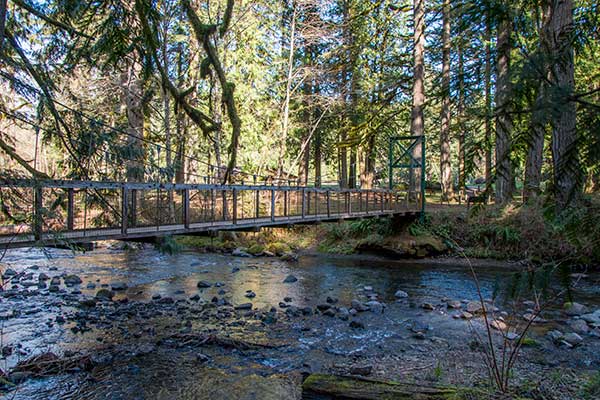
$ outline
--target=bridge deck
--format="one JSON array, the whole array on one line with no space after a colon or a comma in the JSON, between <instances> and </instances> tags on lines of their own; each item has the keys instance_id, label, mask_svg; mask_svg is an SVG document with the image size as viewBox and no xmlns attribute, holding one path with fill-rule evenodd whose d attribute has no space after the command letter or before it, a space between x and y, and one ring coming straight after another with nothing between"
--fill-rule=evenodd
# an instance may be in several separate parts
<instances>
[{"instance_id":1,"label":"bridge deck","mask_svg":"<svg viewBox=\"0 0 600 400\"><path fill-rule=\"evenodd\" d=\"M0 219L0 247L25 247L33 245L54 245L112 239L117 240L137 239L169 235L194 234L223 230L244 230L370 217L398 215L416 215L420 210L420 198L410 201L407 193L379 189L367 190L330 189L285 186L205 185L63 181L14 181L0 183L0 194L4 207L13 218L17 215L26 222L16 223Z\"/></svg>"}]
</instances>

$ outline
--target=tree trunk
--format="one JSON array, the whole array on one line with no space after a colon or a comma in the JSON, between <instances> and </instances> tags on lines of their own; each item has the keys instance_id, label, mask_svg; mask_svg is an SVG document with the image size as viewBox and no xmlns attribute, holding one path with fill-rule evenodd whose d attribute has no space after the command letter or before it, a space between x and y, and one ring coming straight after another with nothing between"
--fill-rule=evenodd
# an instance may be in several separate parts
<instances>
[{"instance_id":1,"label":"tree trunk","mask_svg":"<svg viewBox=\"0 0 600 400\"><path fill-rule=\"evenodd\" d=\"M485 36L486 40L485 55L485 129L485 177L486 187L490 186L492 178L492 150L493 146L492 129L492 106L491 83L491 67L492 59L491 50L492 30L489 12L486 15L486 31Z\"/></svg>"},{"instance_id":2,"label":"tree trunk","mask_svg":"<svg viewBox=\"0 0 600 400\"><path fill-rule=\"evenodd\" d=\"M534 110L531 119L530 128L529 146L527 154L525 169L523 193L523 201L526 202L533 200L539 195L540 191L541 176L543 161L544 139L545 135L546 119L545 115L548 111L543 106L545 96L545 92L543 78L541 78L538 87L538 91L534 106Z\"/></svg>"},{"instance_id":3,"label":"tree trunk","mask_svg":"<svg viewBox=\"0 0 600 400\"><path fill-rule=\"evenodd\" d=\"M144 180L144 149L143 145L144 123L144 117L142 101L143 93L142 66L135 56L133 61L129 62L127 70L123 72L121 77L125 100L127 120L127 138L128 154L126 164L126 177L128 182L139 182Z\"/></svg>"},{"instance_id":4,"label":"tree trunk","mask_svg":"<svg viewBox=\"0 0 600 400\"><path fill-rule=\"evenodd\" d=\"M308 182L310 159L310 152L311 132L313 127L312 123L313 123L312 117L313 113L312 88L312 81L310 80L303 84L304 103L304 109L302 114L304 125L300 146L300 162L298 170L298 179L301 185L306 186Z\"/></svg>"},{"instance_id":5,"label":"tree trunk","mask_svg":"<svg viewBox=\"0 0 600 400\"><path fill-rule=\"evenodd\" d=\"M442 194L441 200L448 202L453 196L453 189L452 174L450 140L450 124L451 120L450 99L450 56L451 42L450 35L451 31L450 10L450 0L444 0L443 5L442 59L443 57L442 76L442 101L441 120L440 143L440 179Z\"/></svg>"},{"instance_id":6,"label":"tree trunk","mask_svg":"<svg viewBox=\"0 0 600 400\"><path fill-rule=\"evenodd\" d=\"M552 149L554 173L554 186L557 210L563 210L572 205L578 200L582 186L582 174L577 146L576 117L576 104L568 98L573 94L575 84L574 79L574 58L572 45L573 31L573 0L568 0L552 1L551 18L548 35L552 45L552 59L553 63L551 71L553 90L556 97L553 104L555 108L552 118Z\"/></svg>"},{"instance_id":7,"label":"tree trunk","mask_svg":"<svg viewBox=\"0 0 600 400\"><path fill-rule=\"evenodd\" d=\"M424 136L424 111L423 111L425 99L424 84L424 53L425 39L424 6L425 0L414 0L413 6L414 30L414 64L413 93L410 131L412 136ZM419 186L421 173L421 168L411 168L410 175L410 190L414 199ZM414 148L412 155L414 160L413 165L420 162L423 150L421 144L417 144Z\"/></svg>"},{"instance_id":8,"label":"tree trunk","mask_svg":"<svg viewBox=\"0 0 600 400\"><path fill-rule=\"evenodd\" d=\"M462 41L459 41L458 50L458 90L459 94L458 105L458 167L458 196L459 204L463 201L465 201L466 180L465 145L465 137L466 133L464 109L465 111L465 88L464 53Z\"/></svg>"},{"instance_id":9,"label":"tree trunk","mask_svg":"<svg viewBox=\"0 0 600 400\"><path fill-rule=\"evenodd\" d=\"M282 177L284 166L284 161L287 150L287 139L289 132L289 108L291 95L294 61L295 44L296 24L297 7L294 1L291 2L292 9L292 13L290 25L289 52L287 62L287 71L284 102L282 109L283 113L282 122L282 128L278 164L278 177Z\"/></svg>"},{"instance_id":10,"label":"tree trunk","mask_svg":"<svg viewBox=\"0 0 600 400\"><path fill-rule=\"evenodd\" d=\"M409 383L377 380L366 378L317 374L310 374L302 385L302 399L397 399L444 400L456 397L457 390L451 387L433 386L428 386L422 382L418 383Z\"/></svg>"},{"instance_id":11,"label":"tree trunk","mask_svg":"<svg viewBox=\"0 0 600 400\"><path fill-rule=\"evenodd\" d=\"M511 33L512 25L508 16L504 16L500 22L498 27L497 48L498 57L497 62L496 96L496 181L495 200L497 204L504 204L510 201L512 197L512 185L513 181L511 160L510 158L511 134L513 125L510 113L510 98L511 86L509 73L510 69Z\"/></svg>"},{"instance_id":12,"label":"tree trunk","mask_svg":"<svg viewBox=\"0 0 600 400\"><path fill-rule=\"evenodd\" d=\"M375 169L375 135L371 134L368 139L366 144L364 147L364 167L363 172L361 175L361 189L370 189L374 187Z\"/></svg>"}]
</instances>

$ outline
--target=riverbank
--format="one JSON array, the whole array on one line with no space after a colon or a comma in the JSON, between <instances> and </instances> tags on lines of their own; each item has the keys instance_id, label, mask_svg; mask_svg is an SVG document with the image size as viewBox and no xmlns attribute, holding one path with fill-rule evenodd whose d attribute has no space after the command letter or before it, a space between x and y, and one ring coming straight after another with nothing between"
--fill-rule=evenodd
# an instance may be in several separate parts
<instances>
[{"instance_id":1,"label":"riverbank","mask_svg":"<svg viewBox=\"0 0 600 400\"><path fill-rule=\"evenodd\" d=\"M477 309L477 292L470 275L462 265L397 262L370 256L300 256L297 261L283 261L273 257L251 258L189 252L167 255L152 249L124 250L99 249L83 254L48 249L49 258L41 251L10 250L4 260L3 274L12 269L11 286L1 293L3 369L6 373L5 398L17 399L136 398L225 398L300 399L302 382L309 373L346 375L431 385L451 385L473 390L480 395L491 389L476 336L485 334L485 321ZM600 275L588 275L572 293L585 306L574 313L562 309L562 302L555 303L536 320L513 374L514 387L523 398L591 399L598 393L596 372L600 367L600 341L592 321L576 344L574 327L583 329L581 322L600 309L598 291ZM498 281L506 278L505 269L477 264L484 296L492 299ZM492 306L495 319L500 321L514 309L499 299ZM517 304L517 315L527 315L532 304L524 300ZM34 368L36 358L43 354L48 370ZM501 330L492 332L496 346L502 345ZM562 331L562 337L554 337L551 331ZM467 389L462 398L483 398L470 396Z\"/></svg>"},{"instance_id":2,"label":"riverbank","mask_svg":"<svg viewBox=\"0 0 600 400\"><path fill-rule=\"evenodd\" d=\"M395 259L414 259L455 257L460 264L461 259L493 260L526 266L535 266L560 263L581 269L600 267L600 199L590 197L576 212L555 217L546 216L547 208L541 204L476 207L469 209L459 205L430 205L424 222L415 221L400 227L393 225L393 221L387 218L350 221L309 226L299 226L283 229L264 229L260 232L246 233L223 233L214 238L191 237L174 239L180 246L198 251L277 256L292 258L294 253L318 253L340 255L360 254L365 255L372 254Z\"/></svg>"}]
</instances>

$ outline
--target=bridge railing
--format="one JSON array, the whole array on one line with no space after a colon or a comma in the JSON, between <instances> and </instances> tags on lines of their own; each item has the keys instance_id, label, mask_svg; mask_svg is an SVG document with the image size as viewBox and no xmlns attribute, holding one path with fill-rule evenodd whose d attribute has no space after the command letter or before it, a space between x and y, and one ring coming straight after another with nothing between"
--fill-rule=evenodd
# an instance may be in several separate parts
<instances>
[{"instance_id":1,"label":"bridge railing","mask_svg":"<svg viewBox=\"0 0 600 400\"><path fill-rule=\"evenodd\" d=\"M303 220L315 220L419 210L421 200L404 192L381 189L352 189L257 185L228 185L103 182L53 180L49 181L15 180L0 182L0 199L4 213L0 220L0 236L15 235L28 235L38 239L49 234L59 235L70 232L80 232L84 236L99 235L101 230L110 231L114 235L148 231L182 231L204 227L231 225L272 225L276 223L297 223Z\"/></svg>"}]
</instances>

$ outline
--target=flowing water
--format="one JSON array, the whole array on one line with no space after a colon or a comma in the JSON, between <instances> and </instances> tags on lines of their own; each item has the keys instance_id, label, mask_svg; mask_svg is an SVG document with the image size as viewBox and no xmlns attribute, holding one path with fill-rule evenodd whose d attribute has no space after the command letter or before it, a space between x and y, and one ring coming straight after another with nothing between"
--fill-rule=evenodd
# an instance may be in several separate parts
<instances>
[{"instance_id":1,"label":"flowing water","mask_svg":"<svg viewBox=\"0 0 600 400\"><path fill-rule=\"evenodd\" d=\"M226 398L282 399L298 397L299 373L334 370L344 363L375 363L375 376L399 376L402 365L426 366L450 355L455 348L465 352L472 337L470 326L481 324L452 318L454 311L445 309L442 299L477 300L477 291L473 278L466 266L400 262L375 258L303 256L294 264L272 258L245 258L188 252L168 256L151 249L128 251L102 248L82 254L74 254L67 250L48 249L10 250L3 259L5 266L20 271L32 271L35 282L39 273L56 276L74 273L84 281L80 286L64 287L57 293L49 293L34 286L13 288L17 292L27 290L31 295L18 294L0 299L2 346L8 348L2 369L9 370L20 361L48 350L60 355L75 352L93 355L96 366L91 372L73 372L27 380L4 396L8 399L63 399ZM385 314L361 313L353 318L364 325L364 329L351 328L347 320L319 315L288 317L281 307L279 321L273 323L237 313L212 320L195 318L194 306L210 303L213 298L225 299L233 305L251 302L254 309L267 310L288 298L288 303L300 308L325 304L328 296L338 306L349 307L353 299L364 301L368 285L387 306ZM163 332L206 332L263 343L278 344L275 348L247 349L193 346L159 335ZM97 289L124 282L128 289L117 292L115 299L123 308L94 316L91 330L73 331L78 321L90 317L76 306L76 299L94 297ZM492 297L514 271L507 268L477 268L484 298ZM582 282L576 293L578 300L592 306L600 304L599 276L593 274ZM598 355L574 357L562 352L557 359L561 362L584 367L599 365ZM165 308L139 308L157 303L158 296L175 300ZM399 289L409 293L409 299L397 302L393 294ZM436 311L424 311L421 306L425 301L434 305ZM413 337L416 330L426 331L427 339ZM200 280L211 283L211 288L197 289ZM283 283L287 275L295 275L297 282ZM57 316L66 316L66 323L57 323ZM249 290L257 295L252 298L245 297ZM187 300L196 293L201 299Z\"/></svg>"}]
</instances>

